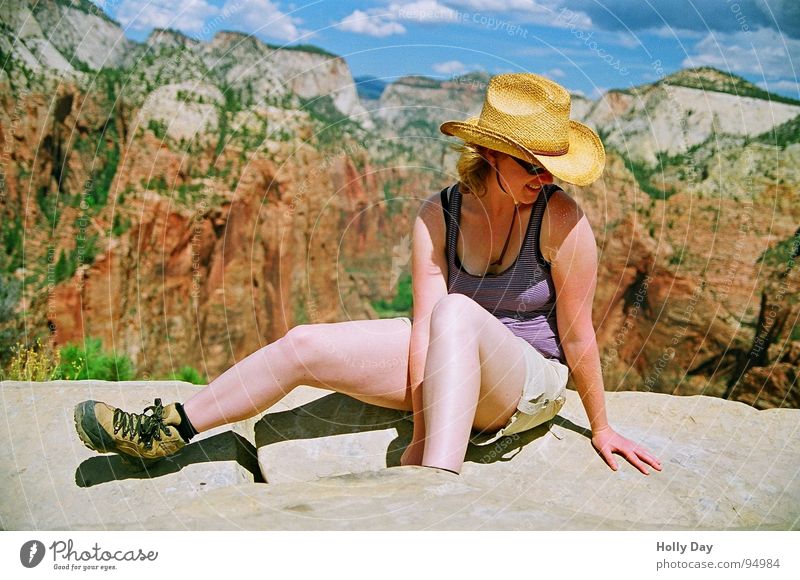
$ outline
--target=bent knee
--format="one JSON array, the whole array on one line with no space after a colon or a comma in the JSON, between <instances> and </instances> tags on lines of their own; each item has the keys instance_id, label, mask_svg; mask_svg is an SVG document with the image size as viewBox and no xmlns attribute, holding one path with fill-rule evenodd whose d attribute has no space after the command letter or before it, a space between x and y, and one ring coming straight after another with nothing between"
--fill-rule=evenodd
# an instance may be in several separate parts
<instances>
[{"instance_id":1,"label":"bent knee","mask_svg":"<svg viewBox=\"0 0 800 580\"><path fill-rule=\"evenodd\" d=\"M452 332L454 326L470 325L472 322L477 310L481 308L474 300L463 294L453 293L441 298L434 307L431 314L431 330L435 331L437 326L443 330L448 330Z\"/></svg>"},{"instance_id":2,"label":"bent knee","mask_svg":"<svg viewBox=\"0 0 800 580\"><path fill-rule=\"evenodd\" d=\"M321 332L317 324L302 324L292 328L278 341L285 361L295 366L300 375L306 375L326 353L325 333ZM332 344L328 346L333 348Z\"/></svg>"}]
</instances>

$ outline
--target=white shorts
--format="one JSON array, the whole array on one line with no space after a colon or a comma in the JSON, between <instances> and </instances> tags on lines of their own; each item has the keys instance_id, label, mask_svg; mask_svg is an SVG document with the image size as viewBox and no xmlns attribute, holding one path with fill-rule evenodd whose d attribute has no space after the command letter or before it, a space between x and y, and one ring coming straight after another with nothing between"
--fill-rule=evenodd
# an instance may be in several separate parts
<instances>
[{"instance_id":1,"label":"white shorts","mask_svg":"<svg viewBox=\"0 0 800 580\"><path fill-rule=\"evenodd\" d=\"M521 337L516 337L523 348L526 366L526 378L517 410L502 429L494 433L485 432L473 437L472 442L481 445L492 443L501 437L511 435L532 429L554 418L566 402L566 388L569 372L568 367L556 359L547 358ZM410 325L412 321L406 317L400 317Z\"/></svg>"},{"instance_id":2,"label":"white shorts","mask_svg":"<svg viewBox=\"0 0 800 580\"><path fill-rule=\"evenodd\" d=\"M540 352L521 337L516 337L523 345L526 367L526 378L521 398L517 406L517 410L507 423L493 438L515 434L534 428L554 418L561 409L566 401L566 388L569 372L568 367L558 360L544 357Z\"/></svg>"}]
</instances>

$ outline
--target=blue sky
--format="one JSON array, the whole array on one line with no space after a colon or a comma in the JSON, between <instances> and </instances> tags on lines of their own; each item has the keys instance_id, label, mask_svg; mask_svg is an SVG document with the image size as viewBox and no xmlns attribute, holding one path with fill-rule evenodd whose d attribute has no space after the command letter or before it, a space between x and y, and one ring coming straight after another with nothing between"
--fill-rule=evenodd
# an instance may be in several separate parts
<instances>
[{"instance_id":1,"label":"blue sky","mask_svg":"<svg viewBox=\"0 0 800 580\"><path fill-rule=\"evenodd\" d=\"M529 71L547 75L574 92L594 98L609 88L623 88L653 81L680 68L708 65L735 73L775 93L800 99L800 0L377 0L357 2L350 0L314 0L303 3L275 0L93 0L124 26L129 37L142 41L154 27L170 27L205 41L221 29L247 32L273 44L313 44L344 57L354 76L370 75L390 81L405 75L416 74L445 79L478 69L492 74L511 71Z\"/></svg>"}]
</instances>

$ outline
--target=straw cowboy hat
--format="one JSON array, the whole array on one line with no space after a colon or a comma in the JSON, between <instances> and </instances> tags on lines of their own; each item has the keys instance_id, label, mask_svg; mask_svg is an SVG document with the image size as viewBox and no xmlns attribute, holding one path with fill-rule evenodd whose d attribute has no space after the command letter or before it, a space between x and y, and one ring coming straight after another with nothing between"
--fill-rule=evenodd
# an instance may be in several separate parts
<instances>
[{"instance_id":1,"label":"straw cowboy hat","mask_svg":"<svg viewBox=\"0 0 800 580\"><path fill-rule=\"evenodd\" d=\"M556 177L564 181L583 186L595 181L602 173L605 161L604 148L597 134L587 126L569 119L570 109L570 95L563 87L541 76L529 73L514 73L494 76L490 81L480 116L461 121L447 121L439 129L446 134L541 165Z\"/></svg>"}]
</instances>

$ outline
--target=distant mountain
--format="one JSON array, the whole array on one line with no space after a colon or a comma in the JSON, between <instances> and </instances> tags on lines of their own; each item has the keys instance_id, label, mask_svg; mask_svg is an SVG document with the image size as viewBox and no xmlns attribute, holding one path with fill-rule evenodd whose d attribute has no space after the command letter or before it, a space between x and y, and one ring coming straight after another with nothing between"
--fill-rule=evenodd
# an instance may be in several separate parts
<instances>
[{"instance_id":1,"label":"distant mountain","mask_svg":"<svg viewBox=\"0 0 800 580\"><path fill-rule=\"evenodd\" d=\"M662 79L660 83L715 92L725 93L742 97L748 97L796 105L800 105L800 101L787 97L768 92L747 80L739 76L710 67L700 67L678 71Z\"/></svg>"},{"instance_id":2,"label":"distant mountain","mask_svg":"<svg viewBox=\"0 0 800 580\"><path fill-rule=\"evenodd\" d=\"M606 145L620 152L632 161L652 166L656 165L661 157L684 155L702 145L725 136L753 138L800 115L800 103L765 92L744 79L707 67L676 72L656 82L624 90L611 90L587 107L585 102L581 104L579 118L600 132Z\"/></svg>"},{"instance_id":3,"label":"distant mountain","mask_svg":"<svg viewBox=\"0 0 800 580\"><path fill-rule=\"evenodd\" d=\"M254 36L235 31L219 30L210 42L197 41L173 29L154 29L143 44L126 39L121 27L88 0L28 0L0 5L0 58L3 62L0 77L1 82L7 70L12 71L11 85L23 86L40 72L57 71L66 79L89 83L97 71L114 69L127 80L126 98L131 105L141 107L150 93L162 86L189 83L211 84L231 98L250 104L261 101L273 102L294 97L314 101L313 107L327 107L327 100L338 113L355 118L368 127L373 123L357 96L349 68L343 59L318 47L307 45L281 47L263 42ZM11 67L10 61L16 61L21 66Z\"/></svg>"}]
</instances>

